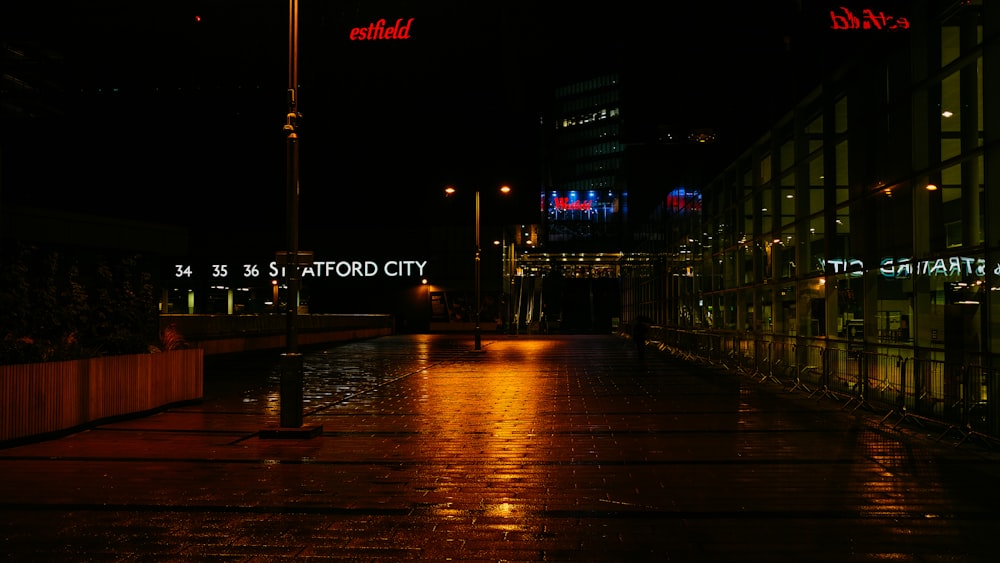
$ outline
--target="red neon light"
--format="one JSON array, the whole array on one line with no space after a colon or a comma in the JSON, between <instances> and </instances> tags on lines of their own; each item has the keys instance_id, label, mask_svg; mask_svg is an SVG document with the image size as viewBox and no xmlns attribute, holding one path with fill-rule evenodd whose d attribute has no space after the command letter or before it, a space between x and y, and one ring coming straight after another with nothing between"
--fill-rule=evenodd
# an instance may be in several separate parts
<instances>
[{"instance_id":1,"label":"red neon light","mask_svg":"<svg viewBox=\"0 0 1000 563\"><path fill-rule=\"evenodd\" d=\"M385 19L381 19L368 25L367 27L358 27L351 29L349 36L350 40L377 40L400 39L410 39L410 27L415 18L411 18L403 25L403 19L399 18L393 27L387 27Z\"/></svg>"},{"instance_id":2,"label":"red neon light","mask_svg":"<svg viewBox=\"0 0 1000 563\"><path fill-rule=\"evenodd\" d=\"M838 30L897 30L908 29L910 25L907 18L887 15L881 11L876 14L872 9L864 9L859 17L846 7L840 7L841 13L837 14L831 9L830 14L832 22L831 29Z\"/></svg>"},{"instance_id":3,"label":"red neon light","mask_svg":"<svg viewBox=\"0 0 1000 563\"><path fill-rule=\"evenodd\" d=\"M586 200L570 201L568 197L558 197L554 199L554 207L556 210L569 211L588 211L592 210L592 200Z\"/></svg>"}]
</instances>

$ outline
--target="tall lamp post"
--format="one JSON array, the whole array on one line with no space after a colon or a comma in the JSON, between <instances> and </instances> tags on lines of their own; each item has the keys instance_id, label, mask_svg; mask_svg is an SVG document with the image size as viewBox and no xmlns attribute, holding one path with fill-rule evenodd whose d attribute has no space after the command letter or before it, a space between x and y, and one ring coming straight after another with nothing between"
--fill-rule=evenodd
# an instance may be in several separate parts
<instances>
[{"instance_id":1,"label":"tall lamp post","mask_svg":"<svg viewBox=\"0 0 1000 563\"><path fill-rule=\"evenodd\" d=\"M286 351L282 373L280 422L282 427L299 427L302 423L302 381L301 358L298 353L297 336L297 313L299 286L298 263L299 161L298 137L296 129L298 116L297 103L298 61L298 0L289 0L289 28L287 109L286 122L283 129L286 135L286 236L287 246L286 265L289 269L288 280L289 293L286 299Z\"/></svg>"},{"instance_id":2,"label":"tall lamp post","mask_svg":"<svg viewBox=\"0 0 1000 563\"><path fill-rule=\"evenodd\" d=\"M475 256L474 260L475 264L475 299L474 322L474 348L477 352L482 349L481 326L480 322L481 304L481 250L480 227L480 191L477 189L475 193ZM457 191L452 185L445 188L446 195L452 195ZM511 190L510 186L504 185L498 189L503 194L508 194Z\"/></svg>"},{"instance_id":3,"label":"tall lamp post","mask_svg":"<svg viewBox=\"0 0 1000 563\"><path fill-rule=\"evenodd\" d=\"M300 287L300 263L311 261L311 253L299 251L299 150L297 130L298 111L297 106L298 58L298 0L289 0L288 65L287 114L283 130L286 136L286 228L287 250L277 253L277 262L287 269L288 289L286 308L286 352L282 358L280 380L280 430L261 431L261 437L312 437L322 433L322 426L303 426L303 359L298 350L297 312Z\"/></svg>"}]
</instances>

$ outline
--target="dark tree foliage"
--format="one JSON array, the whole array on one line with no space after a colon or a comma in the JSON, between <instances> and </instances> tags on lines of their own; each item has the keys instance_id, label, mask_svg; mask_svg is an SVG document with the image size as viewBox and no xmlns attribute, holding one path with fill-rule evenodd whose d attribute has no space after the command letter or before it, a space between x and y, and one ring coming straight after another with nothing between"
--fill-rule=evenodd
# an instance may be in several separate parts
<instances>
[{"instance_id":1,"label":"dark tree foliage","mask_svg":"<svg viewBox=\"0 0 1000 563\"><path fill-rule=\"evenodd\" d=\"M20 245L5 252L0 270L0 364L30 363L147 352L158 340L158 313L151 273L143 265L141 257L96 255Z\"/></svg>"}]
</instances>

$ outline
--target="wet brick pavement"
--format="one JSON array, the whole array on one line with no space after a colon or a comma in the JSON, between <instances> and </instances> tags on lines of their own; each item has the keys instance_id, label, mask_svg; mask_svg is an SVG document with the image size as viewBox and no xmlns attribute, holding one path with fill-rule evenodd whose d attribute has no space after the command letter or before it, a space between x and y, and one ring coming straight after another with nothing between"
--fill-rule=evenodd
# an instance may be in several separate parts
<instances>
[{"instance_id":1,"label":"wet brick pavement","mask_svg":"<svg viewBox=\"0 0 1000 563\"><path fill-rule=\"evenodd\" d=\"M898 431L878 424L878 414L842 409L838 403L651 353L640 359L627 341L616 336L487 337L482 352L473 351L467 335L391 336L306 353L305 423L323 425L323 435L310 439L261 439L259 431L277 426L279 410L277 357L262 355L206 360L205 400L139 418L109 423L64 437L0 449L0 553L5 561L445 561L908 561L992 561L1000 542L1000 462L992 450L967 444L958 448L915 430Z\"/></svg>"}]
</instances>

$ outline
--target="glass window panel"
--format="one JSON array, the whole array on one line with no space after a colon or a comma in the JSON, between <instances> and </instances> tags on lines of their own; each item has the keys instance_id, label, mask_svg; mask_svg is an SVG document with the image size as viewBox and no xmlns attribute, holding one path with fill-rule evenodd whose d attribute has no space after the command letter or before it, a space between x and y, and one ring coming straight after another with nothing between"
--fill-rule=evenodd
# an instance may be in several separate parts
<instances>
[{"instance_id":1,"label":"glass window panel","mask_svg":"<svg viewBox=\"0 0 1000 563\"><path fill-rule=\"evenodd\" d=\"M757 233L755 233L753 224L755 215L755 205L752 197L747 197L744 201L743 211L744 231L744 235L743 239L751 238Z\"/></svg>"},{"instance_id":2,"label":"glass window panel","mask_svg":"<svg viewBox=\"0 0 1000 563\"><path fill-rule=\"evenodd\" d=\"M977 85L976 96L977 100L976 101L978 119L977 130L982 132L984 128L983 117L984 113L983 108L983 76L982 59L981 57L977 59L976 66ZM976 137L982 142L982 135Z\"/></svg>"},{"instance_id":3,"label":"glass window panel","mask_svg":"<svg viewBox=\"0 0 1000 563\"><path fill-rule=\"evenodd\" d=\"M783 230L775 245L777 254L776 258L777 276L783 279L794 277L796 271L795 254L795 243L794 228L790 226Z\"/></svg>"},{"instance_id":4,"label":"glass window panel","mask_svg":"<svg viewBox=\"0 0 1000 563\"><path fill-rule=\"evenodd\" d=\"M760 292L761 300L761 319L760 330L766 333L771 333L773 330L772 292L768 290Z\"/></svg>"},{"instance_id":5,"label":"glass window panel","mask_svg":"<svg viewBox=\"0 0 1000 563\"><path fill-rule=\"evenodd\" d=\"M780 192L780 202L781 222L783 226L794 220L795 216L795 200L794 189L788 188L782 188Z\"/></svg>"},{"instance_id":6,"label":"glass window panel","mask_svg":"<svg viewBox=\"0 0 1000 563\"><path fill-rule=\"evenodd\" d=\"M961 143L959 138L955 137L950 138L942 137L941 142L941 160L944 161L956 157L961 154Z\"/></svg>"},{"instance_id":7,"label":"glass window panel","mask_svg":"<svg viewBox=\"0 0 1000 563\"><path fill-rule=\"evenodd\" d=\"M736 287L737 257L736 253L732 252L727 252L724 256L724 262L722 265L723 272L724 287L729 288Z\"/></svg>"},{"instance_id":8,"label":"glass window panel","mask_svg":"<svg viewBox=\"0 0 1000 563\"><path fill-rule=\"evenodd\" d=\"M780 287L777 294L778 300L774 314L775 326L775 332L794 336L797 332L795 323L796 315L796 304L795 289L793 285L789 285Z\"/></svg>"},{"instance_id":9,"label":"glass window panel","mask_svg":"<svg viewBox=\"0 0 1000 563\"><path fill-rule=\"evenodd\" d=\"M771 172L772 162L771 155L765 155L760 162L760 169L761 181L765 183L771 181Z\"/></svg>"},{"instance_id":10,"label":"glass window panel","mask_svg":"<svg viewBox=\"0 0 1000 563\"><path fill-rule=\"evenodd\" d=\"M769 187L762 189L761 196L761 216L762 220L761 225L762 235L769 235L773 229L773 217L774 213L773 204L773 196L774 190Z\"/></svg>"},{"instance_id":11,"label":"glass window panel","mask_svg":"<svg viewBox=\"0 0 1000 563\"><path fill-rule=\"evenodd\" d=\"M810 219L808 232L809 240L807 245L809 261L807 265L807 272L823 272L825 262L824 245L824 216L818 216Z\"/></svg>"},{"instance_id":12,"label":"glass window panel","mask_svg":"<svg viewBox=\"0 0 1000 563\"><path fill-rule=\"evenodd\" d=\"M825 193L822 187L814 187L809 190L810 215L821 213L824 208L824 199Z\"/></svg>"},{"instance_id":13,"label":"glass window panel","mask_svg":"<svg viewBox=\"0 0 1000 563\"><path fill-rule=\"evenodd\" d=\"M946 239L946 246L950 248L962 245L962 199L961 176L961 165L954 165L942 170L941 203L942 203L941 220L944 224Z\"/></svg>"},{"instance_id":14,"label":"glass window panel","mask_svg":"<svg viewBox=\"0 0 1000 563\"><path fill-rule=\"evenodd\" d=\"M754 292L751 290L745 290L743 294L744 320L743 318L744 327L742 328L746 331L754 331L759 330L759 322L754 317Z\"/></svg>"},{"instance_id":15,"label":"glass window panel","mask_svg":"<svg viewBox=\"0 0 1000 563\"><path fill-rule=\"evenodd\" d=\"M847 97L842 97L835 103L835 132L839 134L843 133L847 131L848 116L847 109Z\"/></svg>"},{"instance_id":16,"label":"glass window panel","mask_svg":"<svg viewBox=\"0 0 1000 563\"><path fill-rule=\"evenodd\" d=\"M808 145L809 155L821 149L822 145L823 123L822 114L807 125L806 130L806 134L808 138Z\"/></svg>"},{"instance_id":17,"label":"glass window panel","mask_svg":"<svg viewBox=\"0 0 1000 563\"><path fill-rule=\"evenodd\" d=\"M853 270L860 270L861 266L859 262L855 262L856 258L853 254L850 247L850 218L848 212L848 208L844 207L837 210L835 221L836 230L834 239L831 245L831 254L827 259L827 272L845 272Z\"/></svg>"},{"instance_id":18,"label":"glass window panel","mask_svg":"<svg viewBox=\"0 0 1000 563\"><path fill-rule=\"evenodd\" d=\"M822 155L809 161L809 213L812 214L820 213L824 207L824 183L825 185L823 160Z\"/></svg>"},{"instance_id":19,"label":"glass window panel","mask_svg":"<svg viewBox=\"0 0 1000 563\"><path fill-rule=\"evenodd\" d=\"M958 58L960 51L960 31L958 26L943 26L941 32L941 60L942 66L945 66Z\"/></svg>"},{"instance_id":20,"label":"glass window panel","mask_svg":"<svg viewBox=\"0 0 1000 563\"><path fill-rule=\"evenodd\" d=\"M807 125L806 129L806 133L812 135L818 135L822 134L823 130L823 121L822 114L820 114L811 122Z\"/></svg>"},{"instance_id":21,"label":"glass window panel","mask_svg":"<svg viewBox=\"0 0 1000 563\"><path fill-rule=\"evenodd\" d=\"M783 144L780 149L780 167L781 171L789 170L794 163L794 145L792 140L789 140Z\"/></svg>"},{"instance_id":22,"label":"glass window panel","mask_svg":"<svg viewBox=\"0 0 1000 563\"><path fill-rule=\"evenodd\" d=\"M801 313L807 317L807 321L802 328L807 336L822 336L826 334L826 313L825 278L812 278L801 282L799 291L802 297L805 310Z\"/></svg>"},{"instance_id":23,"label":"glass window panel","mask_svg":"<svg viewBox=\"0 0 1000 563\"><path fill-rule=\"evenodd\" d=\"M754 283L754 266L753 261L754 253L754 249L752 245L747 245L740 248L742 272L742 284L745 285Z\"/></svg>"},{"instance_id":24,"label":"glass window panel","mask_svg":"<svg viewBox=\"0 0 1000 563\"><path fill-rule=\"evenodd\" d=\"M943 79L941 85L941 132L947 132L956 133L960 131L960 114L961 110L960 89L960 76L959 72L955 72Z\"/></svg>"},{"instance_id":25,"label":"glass window panel","mask_svg":"<svg viewBox=\"0 0 1000 563\"><path fill-rule=\"evenodd\" d=\"M839 205L847 202L849 196L848 179L849 181L848 170L848 140L837 144L835 148L835 154L836 166L835 170L836 196L836 203Z\"/></svg>"},{"instance_id":26,"label":"glass window panel","mask_svg":"<svg viewBox=\"0 0 1000 563\"><path fill-rule=\"evenodd\" d=\"M723 324L724 328L732 330L736 328L737 323L736 314L736 294L731 292L723 295L724 311L723 310L724 320Z\"/></svg>"}]
</instances>

